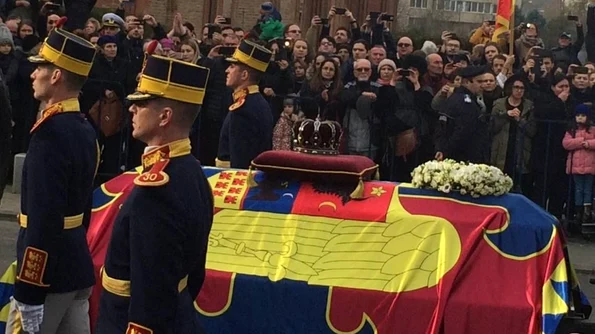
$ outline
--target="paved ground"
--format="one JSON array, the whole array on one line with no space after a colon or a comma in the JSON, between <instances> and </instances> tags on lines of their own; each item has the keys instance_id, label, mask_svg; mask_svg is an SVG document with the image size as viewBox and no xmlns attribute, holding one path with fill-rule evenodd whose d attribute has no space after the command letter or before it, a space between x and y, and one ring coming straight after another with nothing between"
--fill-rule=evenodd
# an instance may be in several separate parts
<instances>
[{"instance_id":1,"label":"paved ground","mask_svg":"<svg viewBox=\"0 0 595 334\"><path fill-rule=\"evenodd\" d=\"M0 220L0 276L8 266L13 262L15 258L16 248L16 238L18 231L18 226L16 222L12 221Z\"/></svg>"}]
</instances>

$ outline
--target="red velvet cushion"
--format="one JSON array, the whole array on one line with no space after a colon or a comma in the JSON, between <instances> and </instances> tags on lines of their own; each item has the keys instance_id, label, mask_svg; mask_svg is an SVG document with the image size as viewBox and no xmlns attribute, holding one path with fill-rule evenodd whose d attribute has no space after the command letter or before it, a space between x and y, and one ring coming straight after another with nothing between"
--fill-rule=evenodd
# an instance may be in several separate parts
<instances>
[{"instance_id":1,"label":"red velvet cushion","mask_svg":"<svg viewBox=\"0 0 595 334\"><path fill-rule=\"evenodd\" d=\"M333 156L323 155L317 155L287 151L268 151L262 153L252 161L252 167L256 168L268 174L274 174L285 177L297 179L303 181L324 181L340 183L352 183L361 180L370 180L375 174L378 168L377 164L367 157L351 155L337 155Z\"/></svg>"}]
</instances>

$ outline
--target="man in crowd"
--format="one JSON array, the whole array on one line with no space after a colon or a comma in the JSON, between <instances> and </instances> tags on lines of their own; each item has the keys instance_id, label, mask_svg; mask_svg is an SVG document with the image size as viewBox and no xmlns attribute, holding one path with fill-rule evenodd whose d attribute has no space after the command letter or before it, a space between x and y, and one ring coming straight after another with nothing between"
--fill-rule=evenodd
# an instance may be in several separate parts
<instances>
[{"instance_id":1,"label":"man in crowd","mask_svg":"<svg viewBox=\"0 0 595 334\"><path fill-rule=\"evenodd\" d=\"M118 35L122 28L124 27L125 23L123 19L117 15L113 13L106 13L102 18L102 24L101 29L103 34L115 36Z\"/></svg>"},{"instance_id":2,"label":"man in crowd","mask_svg":"<svg viewBox=\"0 0 595 334\"><path fill-rule=\"evenodd\" d=\"M406 56L412 53L413 53L414 49L413 42L411 38L407 37L402 37L398 40L397 45L397 53L395 62L398 68L402 67L401 66L401 60Z\"/></svg>"},{"instance_id":3,"label":"man in crowd","mask_svg":"<svg viewBox=\"0 0 595 334\"><path fill-rule=\"evenodd\" d=\"M445 32L442 37L443 43L444 41L443 48L443 53L442 55L444 64L452 63L456 63L456 57L460 55L461 47L461 42L459 38L455 35L451 33Z\"/></svg>"},{"instance_id":4,"label":"man in crowd","mask_svg":"<svg viewBox=\"0 0 595 334\"><path fill-rule=\"evenodd\" d=\"M158 56L148 56L136 93L127 97L133 103L129 110L133 115L133 136L148 145L142 159L143 173L134 180L135 188L124 204L115 221L111 239L101 277L103 289L101 296L99 316L95 333L100 334L125 333L164 333L168 332L187 334L199 332L193 303L199 292L204 280L207 243L213 219L213 200L210 187L199 163L191 154L189 132L199 112L204 96L209 70L199 66Z\"/></svg>"},{"instance_id":5,"label":"man in crowd","mask_svg":"<svg viewBox=\"0 0 595 334\"><path fill-rule=\"evenodd\" d=\"M320 52L326 53L328 54L332 54L336 52L336 42L333 37L328 36L324 36L326 37L321 38L320 44L318 50Z\"/></svg>"},{"instance_id":6,"label":"man in crowd","mask_svg":"<svg viewBox=\"0 0 595 334\"><path fill-rule=\"evenodd\" d=\"M354 64L354 71L356 80L348 83L345 87L340 98L342 103L346 108L345 116L343 122L343 128L347 134L347 145L349 154L366 156L372 159L376 159L377 151L379 147L379 137L377 136L380 124L374 120L373 105L377 98L378 89L380 85L371 79L373 67L370 61L366 59L357 59Z\"/></svg>"},{"instance_id":7,"label":"man in crowd","mask_svg":"<svg viewBox=\"0 0 595 334\"><path fill-rule=\"evenodd\" d=\"M444 66L442 58L439 54L435 53L427 56L426 60L428 64L428 70L424 78L425 84L429 86L432 90L433 95L437 94L448 81L444 76Z\"/></svg>"},{"instance_id":8,"label":"man in crowd","mask_svg":"<svg viewBox=\"0 0 595 334\"><path fill-rule=\"evenodd\" d=\"M496 75L500 74L503 70L507 59L505 55L496 55L493 60L491 66L491 68L492 72Z\"/></svg>"},{"instance_id":9,"label":"man in crowd","mask_svg":"<svg viewBox=\"0 0 595 334\"><path fill-rule=\"evenodd\" d=\"M457 73L462 77L462 83L460 88L456 89L453 95L448 99L439 119L441 130L437 143L437 152L435 157L437 160L452 159L459 161L466 161L476 163L485 163L487 160L488 147L484 147L485 141L483 140L488 134L488 124L482 120L481 106L478 104L477 97L481 92L481 85L484 72L484 68L480 67L471 66L461 70Z\"/></svg>"},{"instance_id":10,"label":"man in crowd","mask_svg":"<svg viewBox=\"0 0 595 334\"><path fill-rule=\"evenodd\" d=\"M387 58L387 53L385 47L381 45L376 45L372 47L370 51L369 60L372 64L372 66L377 67L381 61Z\"/></svg>"},{"instance_id":11,"label":"man in crowd","mask_svg":"<svg viewBox=\"0 0 595 334\"><path fill-rule=\"evenodd\" d=\"M578 54L582 48L585 38L581 21L576 21L577 39L575 43L572 42L572 36L570 33L564 32L561 34L558 40L558 46L553 48L551 50L555 60L558 66L562 67L565 72L570 64L579 64L578 58Z\"/></svg>"},{"instance_id":12,"label":"man in crowd","mask_svg":"<svg viewBox=\"0 0 595 334\"><path fill-rule=\"evenodd\" d=\"M359 59L367 59L369 50L369 46L367 42L363 40L358 40L354 42L352 49L352 57L345 62L341 66L341 72L343 76L343 82L350 82L355 80L353 70L354 66L354 62Z\"/></svg>"},{"instance_id":13,"label":"man in crowd","mask_svg":"<svg viewBox=\"0 0 595 334\"><path fill-rule=\"evenodd\" d=\"M485 45L490 42L495 29L494 25L491 25L489 21L484 21L481 27L477 28L473 33L469 39L469 43L473 45L473 46L481 44Z\"/></svg>"},{"instance_id":14,"label":"man in crowd","mask_svg":"<svg viewBox=\"0 0 595 334\"><path fill-rule=\"evenodd\" d=\"M227 86L233 90L233 103L230 107L222 127L218 153L217 166L221 167L242 168L246 169L250 167L251 161L264 151L271 149L272 141L273 120L269 105L259 91L258 83L268 67L272 52L265 48L252 42L243 40L232 57L227 60L232 63L227 70Z\"/></svg>"},{"instance_id":15,"label":"man in crowd","mask_svg":"<svg viewBox=\"0 0 595 334\"><path fill-rule=\"evenodd\" d=\"M335 31L334 38L337 44L349 44L351 41L351 32L346 29L347 28L341 27Z\"/></svg>"},{"instance_id":16,"label":"man in crowd","mask_svg":"<svg viewBox=\"0 0 595 334\"><path fill-rule=\"evenodd\" d=\"M80 112L78 96L89 72L96 51L91 43L60 28L56 28L50 33L38 55L29 59L39 65L31 76L33 80L34 97L48 105L31 130L32 136L23 169L21 212L19 216L20 228L17 244L18 277L7 325L12 331L20 329L28 333L90 333L88 312L88 299L95 281L92 262L86 239L86 226L90 217L90 207L94 178L99 158L99 153L94 130Z\"/></svg>"}]
</instances>

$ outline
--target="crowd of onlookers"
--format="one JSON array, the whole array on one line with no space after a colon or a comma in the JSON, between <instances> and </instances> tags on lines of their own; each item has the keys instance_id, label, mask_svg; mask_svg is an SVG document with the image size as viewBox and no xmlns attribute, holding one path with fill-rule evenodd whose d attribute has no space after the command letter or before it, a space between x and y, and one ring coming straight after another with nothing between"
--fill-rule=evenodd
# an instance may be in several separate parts
<instances>
[{"instance_id":1,"label":"crowd of onlookers","mask_svg":"<svg viewBox=\"0 0 595 334\"><path fill-rule=\"evenodd\" d=\"M339 121L343 127L342 153L368 156L380 165L382 180L409 181L413 167L431 159L448 157L439 155L437 143L450 140L441 133L442 119L451 117L449 98L457 93L472 94L479 111L477 121L457 124L467 136L465 145L472 145L483 154L465 159L495 165L514 178L517 189L561 218L569 198L579 205L578 192L569 195L568 188L592 189L595 159L591 156L591 109L595 94L595 4L588 8L586 34L581 23L576 22L576 32L561 32L557 45L544 46L537 25L523 23L514 30L514 52L509 52L509 33L494 37L494 23L488 20L464 37L447 31L437 33L436 39L415 46L410 36L394 37L389 28L390 15L370 13L364 22L358 22L348 8L331 8L327 17L314 16L308 28L283 21L279 11L270 3L262 4L258 23L249 29L235 27L228 18L217 16L213 23L198 28L176 13L171 27L165 27L152 16L126 15L121 1L121 7L98 20L90 18L83 29L74 31L97 46L98 54L80 97L81 107L95 126L103 149L99 180L103 181L138 163L144 146L130 137L125 97L135 89L147 47L152 40L159 41L154 53L207 67L211 70L204 103L192 134L193 152L204 165L215 165L220 130L232 101L232 93L226 85L226 60L244 38L254 40L273 51L268 69L260 83L261 92L270 104L276 125L273 134L272 149L289 150L292 146L292 124L305 117ZM27 56L37 53L43 39L61 18L61 7L46 2L34 16L7 13L0 28L0 67L7 94L2 94L12 105L12 131L3 129L1 138L12 154L26 152L30 129L42 107L34 100L29 77L34 68L27 60ZM403 134L413 130L415 146L404 152L397 146ZM465 77L465 68L480 66L485 70L476 80ZM589 191L575 212L590 216L581 206L591 202ZM582 64L577 56L585 43L589 62ZM339 15L350 23L330 31ZM570 182L569 174L592 175L576 177ZM25 6L23 1L16 1L17 7Z\"/></svg>"}]
</instances>

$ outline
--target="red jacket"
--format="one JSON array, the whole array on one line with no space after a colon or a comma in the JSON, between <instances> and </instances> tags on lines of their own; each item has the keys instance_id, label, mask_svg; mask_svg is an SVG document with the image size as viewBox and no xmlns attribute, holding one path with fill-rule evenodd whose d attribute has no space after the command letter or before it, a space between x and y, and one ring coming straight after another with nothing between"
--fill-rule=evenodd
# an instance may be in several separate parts
<instances>
[{"instance_id":1,"label":"red jacket","mask_svg":"<svg viewBox=\"0 0 595 334\"><path fill-rule=\"evenodd\" d=\"M585 129L578 129L574 137L568 132L566 132L563 142L563 147L569 152L567 162L567 166L566 170L567 174L579 174L583 175L590 174L595 175L595 127L591 127L588 133ZM586 140L589 144L589 148L584 148L581 144Z\"/></svg>"}]
</instances>

